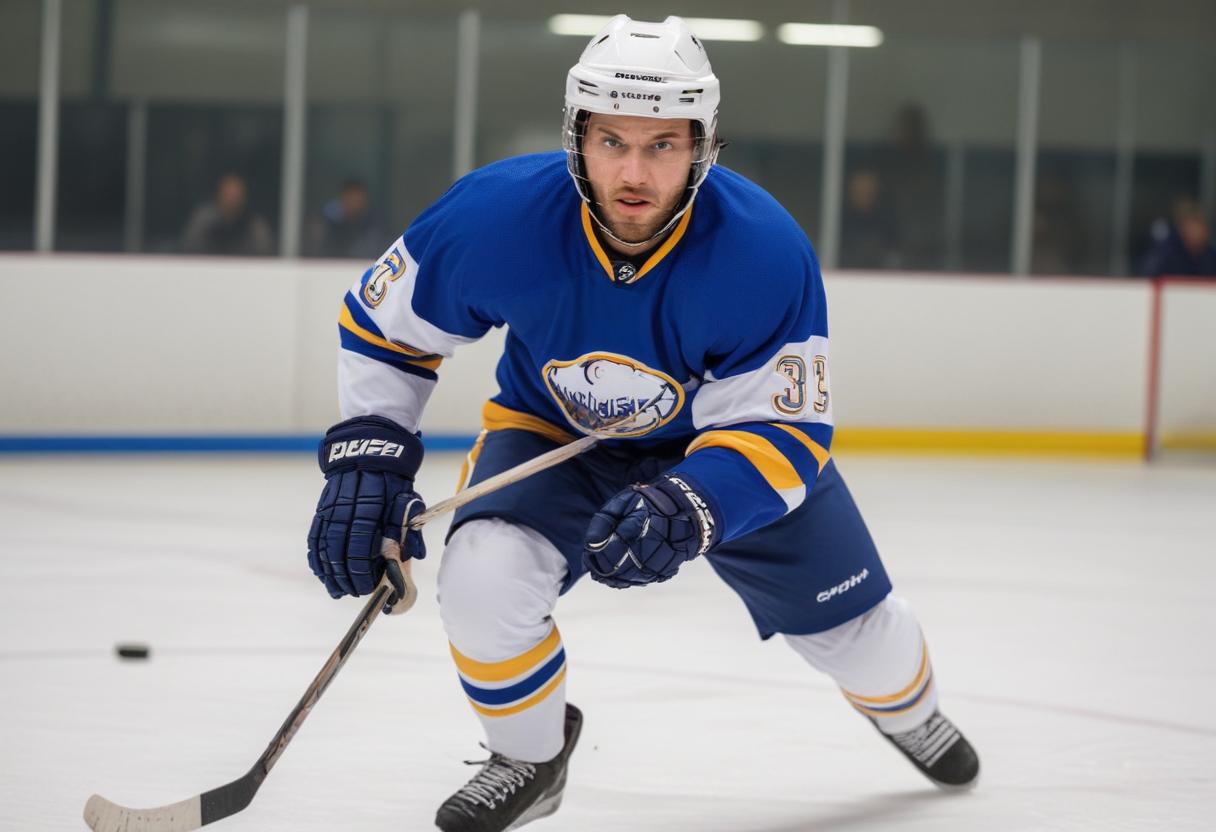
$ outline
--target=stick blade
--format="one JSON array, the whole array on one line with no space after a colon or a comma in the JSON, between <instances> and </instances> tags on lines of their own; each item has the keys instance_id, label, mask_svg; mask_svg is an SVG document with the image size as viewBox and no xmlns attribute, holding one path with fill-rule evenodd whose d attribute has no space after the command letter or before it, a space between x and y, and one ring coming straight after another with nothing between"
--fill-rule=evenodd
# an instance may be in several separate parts
<instances>
[{"instance_id":1,"label":"stick blade","mask_svg":"<svg viewBox=\"0 0 1216 832\"><path fill-rule=\"evenodd\" d=\"M94 832L188 832L202 827L200 795L181 802L152 809L130 809L111 802L96 794L88 799L83 812L84 820Z\"/></svg>"}]
</instances>

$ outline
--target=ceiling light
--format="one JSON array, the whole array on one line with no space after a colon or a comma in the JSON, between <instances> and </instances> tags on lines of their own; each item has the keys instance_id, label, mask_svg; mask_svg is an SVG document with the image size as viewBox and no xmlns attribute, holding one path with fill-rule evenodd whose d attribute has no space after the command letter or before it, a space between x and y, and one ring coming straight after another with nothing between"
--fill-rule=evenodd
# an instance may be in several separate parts
<instances>
[{"instance_id":1,"label":"ceiling light","mask_svg":"<svg viewBox=\"0 0 1216 832\"><path fill-rule=\"evenodd\" d=\"M777 38L786 44L855 47L877 47L883 43L883 33L878 28L871 26L828 24L784 23L777 28Z\"/></svg>"},{"instance_id":2,"label":"ceiling light","mask_svg":"<svg viewBox=\"0 0 1216 832\"><path fill-rule=\"evenodd\" d=\"M696 36L701 40L732 41L744 41L751 42L760 40L764 34L764 27L758 21L742 19L696 18L685 18L685 21Z\"/></svg>"},{"instance_id":3,"label":"ceiling light","mask_svg":"<svg viewBox=\"0 0 1216 832\"><path fill-rule=\"evenodd\" d=\"M699 39L707 41L758 41L764 36L764 27L758 21L737 19L705 18L684 18L685 22ZM612 18L608 16L572 14L558 14L549 18L548 27L552 33L560 35L589 36L597 34Z\"/></svg>"},{"instance_id":4,"label":"ceiling light","mask_svg":"<svg viewBox=\"0 0 1216 832\"><path fill-rule=\"evenodd\" d=\"M590 36L599 32L611 18L607 16L575 14L557 14L549 18L548 27L551 32L558 35Z\"/></svg>"}]
</instances>

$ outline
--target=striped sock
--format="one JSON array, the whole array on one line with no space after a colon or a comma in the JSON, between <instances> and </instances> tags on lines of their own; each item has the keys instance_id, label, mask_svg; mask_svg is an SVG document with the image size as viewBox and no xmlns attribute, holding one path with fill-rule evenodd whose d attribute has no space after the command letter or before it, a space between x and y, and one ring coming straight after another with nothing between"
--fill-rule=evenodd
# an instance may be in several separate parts
<instances>
[{"instance_id":1,"label":"striped sock","mask_svg":"<svg viewBox=\"0 0 1216 832\"><path fill-rule=\"evenodd\" d=\"M564 744L563 728L565 697L566 657L558 628L553 624L548 635L538 644L521 654L501 661L485 662L472 659L461 653L454 644L450 646L462 687L486 729L489 750L525 762L544 762L553 758Z\"/></svg>"},{"instance_id":2,"label":"striped sock","mask_svg":"<svg viewBox=\"0 0 1216 832\"><path fill-rule=\"evenodd\" d=\"M925 643L921 640L921 659L915 676L908 684L895 693L880 695L863 695L841 688L842 692L851 705L860 712L873 720L880 730L889 735L904 732L923 724L935 711L937 698L932 667Z\"/></svg>"}]
</instances>

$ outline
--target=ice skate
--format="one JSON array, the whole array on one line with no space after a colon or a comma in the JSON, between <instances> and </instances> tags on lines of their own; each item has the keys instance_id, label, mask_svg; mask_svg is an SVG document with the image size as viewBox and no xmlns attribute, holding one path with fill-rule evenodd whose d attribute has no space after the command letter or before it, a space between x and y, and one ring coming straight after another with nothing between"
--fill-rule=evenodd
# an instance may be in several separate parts
<instances>
[{"instance_id":1,"label":"ice skate","mask_svg":"<svg viewBox=\"0 0 1216 832\"><path fill-rule=\"evenodd\" d=\"M936 710L923 725L909 731L893 735L880 733L895 746L931 781L940 788L947 791L966 790L974 787L978 780L980 765L978 757L973 747L952 722Z\"/></svg>"},{"instance_id":2,"label":"ice skate","mask_svg":"<svg viewBox=\"0 0 1216 832\"><path fill-rule=\"evenodd\" d=\"M480 763L483 769L439 807L435 825L444 832L503 832L520 827L531 821L553 814L560 806L566 781L569 757L577 743L582 725L582 711L567 703L565 721L565 745L556 757L546 763L527 763L492 753L490 759Z\"/></svg>"}]
</instances>

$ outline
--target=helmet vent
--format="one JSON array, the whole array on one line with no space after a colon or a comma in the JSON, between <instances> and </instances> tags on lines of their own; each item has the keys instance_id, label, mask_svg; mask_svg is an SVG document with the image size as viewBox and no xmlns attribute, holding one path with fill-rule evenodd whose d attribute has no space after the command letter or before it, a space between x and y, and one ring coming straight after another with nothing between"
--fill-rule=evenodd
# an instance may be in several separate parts
<instances>
[{"instance_id":1,"label":"helmet vent","mask_svg":"<svg viewBox=\"0 0 1216 832\"><path fill-rule=\"evenodd\" d=\"M629 32L630 36L640 38L655 39L659 39L660 36L652 34L635 32Z\"/></svg>"},{"instance_id":2,"label":"helmet vent","mask_svg":"<svg viewBox=\"0 0 1216 832\"><path fill-rule=\"evenodd\" d=\"M602 43L607 40L611 36L610 34L606 34L597 41L596 41L595 45L598 45Z\"/></svg>"}]
</instances>

